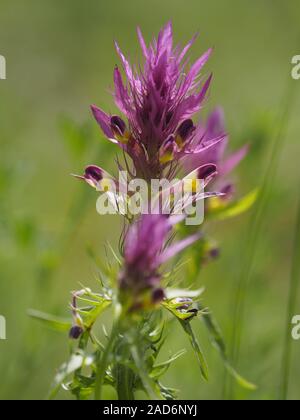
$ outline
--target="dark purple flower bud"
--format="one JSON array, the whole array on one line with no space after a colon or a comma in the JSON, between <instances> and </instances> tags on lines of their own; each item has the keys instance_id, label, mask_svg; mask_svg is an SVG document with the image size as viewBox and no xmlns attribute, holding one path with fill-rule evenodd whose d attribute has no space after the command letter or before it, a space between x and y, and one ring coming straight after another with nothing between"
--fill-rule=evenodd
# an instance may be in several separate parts
<instances>
[{"instance_id":1,"label":"dark purple flower bud","mask_svg":"<svg viewBox=\"0 0 300 420\"><path fill-rule=\"evenodd\" d=\"M102 180L103 178L103 173L102 169L94 165L90 165L92 166L88 166L85 170L85 173L84 178L88 180L90 180L96 183Z\"/></svg>"},{"instance_id":2,"label":"dark purple flower bud","mask_svg":"<svg viewBox=\"0 0 300 420\"><path fill-rule=\"evenodd\" d=\"M235 189L233 185L231 184L229 184L222 188L220 192L224 194L225 195L221 196L221 199L227 201L225 200L230 200L234 194L235 193Z\"/></svg>"},{"instance_id":3,"label":"dark purple flower bud","mask_svg":"<svg viewBox=\"0 0 300 420\"><path fill-rule=\"evenodd\" d=\"M163 289L159 288L160 289L155 289L152 294L152 302L155 304L157 304L161 302L165 298L165 294Z\"/></svg>"},{"instance_id":4,"label":"dark purple flower bud","mask_svg":"<svg viewBox=\"0 0 300 420\"><path fill-rule=\"evenodd\" d=\"M183 121L177 130L177 135L180 136L181 140L185 141L192 133L195 129L195 127L192 120L190 119L186 119L188 120Z\"/></svg>"},{"instance_id":5,"label":"dark purple flower bud","mask_svg":"<svg viewBox=\"0 0 300 420\"><path fill-rule=\"evenodd\" d=\"M203 166L200 168L199 167L198 175L198 179L205 180L208 178L210 178L215 175L217 174L217 169L216 165L212 164L208 164Z\"/></svg>"},{"instance_id":6,"label":"dark purple flower bud","mask_svg":"<svg viewBox=\"0 0 300 420\"><path fill-rule=\"evenodd\" d=\"M82 335L83 331L83 330L80 326L76 325L74 325L71 329L69 333L69 337L72 339L77 340Z\"/></svg>"},{"instance_id":7,"label":"dark purple flower bud","mask_svg":"<svg viewBox=\"0 0 300 420\"><path fill-rule=\"evenodd\" d=\"M123 136L125 132L126 128L126 125L124 121L120 117L115 115L111 117L111 126L112 130L115 135Z\"/></svg>"},{"instance_id":8,"label":"dark purple flower bud","mask_svg":"<svg viewBox=\"0 0 300 420\"><path fill-rule=\"evenodd\" d=\"M220 249L215 247L215 248L210 249L209 253L210 257L210 258L215 259L219 258L220 254Z\"/></svg>"}]
</instances>

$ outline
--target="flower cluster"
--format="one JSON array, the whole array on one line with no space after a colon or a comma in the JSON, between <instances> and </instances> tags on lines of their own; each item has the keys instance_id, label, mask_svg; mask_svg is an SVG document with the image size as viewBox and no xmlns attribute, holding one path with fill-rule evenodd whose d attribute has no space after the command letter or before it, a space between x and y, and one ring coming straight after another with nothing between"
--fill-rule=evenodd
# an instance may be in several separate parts
<instances>
[{"instance_id":1,"label":"flower cluster","mask_svg":"<svg viewBox=\"0 0 300 420\"><path fill-rule=\"evenodd\" d=\"M201 76L201 72L211 53L211 48L188 68L189 61L185 56L197 37L195 37L182 49L178 46L173 46L172 26L169 22L160 32L157 38L148 48L139 29L138 35L145 62L143 69L136 69L131 66L117 44L116 48L121 60L127 83L123 83L122 74L117 66L114 71L114 81L115 89L114 96L116 105L128 121L117 115L109 115L94 105L92 111L105 136L124 150L131 159L133 164L131 171L132 176L150 181L151 179L172 178L178 169L181 161L189 155L199 155L212 146L221 142L225 139L225 133L219 133L212 138L206 136L201 125L195 124L191 118L203 107L212 78L210 75L206 80Z\"/></svg>"},{"instance_id":2,"label":"flower cluster","mask_svg":"<svg viewBox=\"0 0 300 420\"><path fill-rule=\"evenodd\" d=\"M124 151L126 169L132 178L141 178L149 183L154 179L174 179L180 169L185 174L185 178L204 180L204 187L212 180L219 193L193 195L194 201L216 195L223 195L222 199L231 197L234 189L232 184L223 180L244 157L247 151L247 146L228 157L224 157L228 141L222 109L216 109L208 118L206 124L193 122L192 117L200 111L205 101L212 77L205 78L200 74L211 54L211 48L191 65L186 57L195 40L196 36L183 48L173 45L172 24L168 23L160 32L157 38L148 47L139 28L138 37L144 59L144 65L137 68L131 65L116 42L116 49L121 61L126 80L125 84L118 66L114 71L114 100L123 116L109 115L94 105L92 111L105 136ZM145 292L152 294L150 300L154 303L164 298L160 285L159 269L166 256L172 253L163 251L163 247L171 226L170 218L149 215L138 220L129 229L125 239L124 254L124 265L120 277L120 290L130 292L134 307L143 306L139 299L142 295L145 303ZM95 165L89 165L81 178L94 188L99 189L103 180L115 180L106 171ZM188 244L195 238L189 238L182 243ZM130 165L126 156L131 158ZM118 169L123 169L119 162Z\"/></svg>"},{"instance_id":3,"label":"flower cluster","mask_svg":"<svg viewBox=\"0 0 300 420\"><path fill-rule=\"evenodd\" d=\"M139 28L138 36L144 59L144 66L132 67L116 43L126 80L117 66L114 71L114 98L121 115L110 115L93 105L92 111L105 136L122 149L125 161L123 165L118 161L119 176L118 180L97 165L88 165L82 176L76 176L100 192L104 192L120 214L126 216L124 229L120 238L120 259L112 248L115 265L108 260L105 265L99 260L100 294L85 288L72 293L72 322L67 324L70 339L79 340L78 346L71 346L71 358L57 373L51 396L55 395L62 384L78 399L88 399L93 392L96 399L101 399L102 384L114 387L120 400L134 399L135 391L144 391L150 398L176 399L176 391L161 384L161 377L182 352L161 363L156 362L165 340L165 326L172 317L178 320L191 345L199 364L202 377L208 380L208 369L205 358L191 325L192 319L200 315L222 357L226 370L247 389L256 388L238 374L231 365L221 333L211 313L200 301L203 289L193 290L174 287L174 276L182 271L169 261L190 246L186 272L189 279L195 280L203 262L218 255L218 251L210 242L196 223L193 230L188 220L198 206L209 212L210 217L229 215L245 210L253 200L252 196L242 203L232 200L234 186L227 177L248 151L246 146L228 157L226 150L229 138L226 132L222 109L217 109L210 114L206 122L195 122L195 116L203 107L212 78L202 76L201 72L211 53L211 49L190 65L187 54L196 37L183 48L173 45L172 25L168 23L160 32L157 39L147 46ZM137 214L129 204L135 204L131 184L136 183L147 192L141 196L154 198L154 212ZM95 333L97 320L107 308L112 308L112 327L109 334L105 333L105 341ZM182 201L179 193L187 185L188 197ZM55 318L53 323L63 330L67 327ZM205 191L209 182L216 192ZM161 189L155 190L153 181L157 181ZM176 226L185 219L187 226ZM178 207L192 212L177 212ZM131 209L128 214L123 210L127 206ZM106 197L103 193L96 205L101 201ZM72 381L65 382L72 375Z\"/></svg>"}]
</instances>

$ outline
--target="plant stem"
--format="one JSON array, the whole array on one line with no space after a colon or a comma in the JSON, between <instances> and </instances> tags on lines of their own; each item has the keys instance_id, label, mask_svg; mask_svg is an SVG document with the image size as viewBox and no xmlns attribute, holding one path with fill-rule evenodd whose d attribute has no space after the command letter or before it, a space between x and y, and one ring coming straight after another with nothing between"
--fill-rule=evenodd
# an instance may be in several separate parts
<instances>
[{"instance_id":1,"label":"plant stem","mask_svg":"<svg viewBox=\"0 0 300 420\"><path fill-rule=\"evenodd\" d=\"M109 357L110 353L111 350L115 341L115 339L118 333L118 326L116 325L114 326L113 326L111 334L109 340L103 353L102 357L99 357L99 359L97 363L96 379L95 388L95 400L101 400L102 394L102 387L104 380Z\"/></svg>"},{"instance_id":2,"label":"plant stem","mask_svg":"<svg viewBox=\"0 0 300 420\"><path fill-rule=\"evenodd\" d=\"M134 400L133 383L133 373L129 367L122 365L118 365L117 370L117 389L118 399L121 400Z\"/></svg>"}]
</instances>

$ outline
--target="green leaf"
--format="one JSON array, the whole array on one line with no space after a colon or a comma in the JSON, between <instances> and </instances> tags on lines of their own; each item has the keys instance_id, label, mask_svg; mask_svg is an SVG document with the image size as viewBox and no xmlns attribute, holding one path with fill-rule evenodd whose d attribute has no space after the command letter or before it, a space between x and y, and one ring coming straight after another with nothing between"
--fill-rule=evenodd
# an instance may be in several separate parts
<instances>
[{"instance_id":1,"label":"green leaf","mask_svg":"<svg viewBox=\"0 0 300 420\"><path fill-rule=\"evenodd\" d=\"M88 288L84 288L82 294L78 293L76 300L83 303L89 305L85 307L79 307L75 309L77 313L82 316L84 326L88 329L90 329L96 321L99 316L111 305L112 301L109 296L100 294L94 293Z\"/></svg>"},{"instance_id":2,"label":"green leaf","mask_svg":"<svg viewBox=\"0 0 300 420\"><path fill-rule=\"evenodd\" d=\"M26 313L32 318L43 323L45 326L53 330L61 332L65 332L69 331L72 325L72 324L71 320L64 319L47 314L36 310L30 310Z\"/></svg>"},{"instance_id":3,"label":"green leaf","mask_svg":"<svg viewBox=\"0 0 300 420\"><path fill-rule=\"evenodd\" d=\"M175 354L167 360L154 366L150 374L150 377L154 379L157 379L166 373L172 363L180 357L184 355L186 352L187 351L183 349Z\"/></svg>"},{"instance_id":4,"label":"green leaf","mask_svg":"<svg viewBox=\"0 0 300 420\"><path fill-rule=\"evenodd\" d=\"M91 307L89 311L85 313L84 318L84 324L87 328L91 328L92 326L96 321L99 316L111 305L111 301L104 300L100 303L98 303L93 306L95 307Z\"/></svg>"},{"instance_id":5,"label":"green leaf","mask_svg":"<svg viewBox=\"0 0 300 420\"><path fill-rule=\"evenodd\" d=\"M166 292L167 299L162 302L162 306L172 313L178 320L190 320L198 314L198 298L201 296L205 289L203 288L198 290L194 291L182 289L167 289Z\"/></svg>"},{"instance_id":6,"label":"green leaf","mask_svg":"<svg viewBox=\"0 0 300 420\"><path fill-rule=\"evenodd\" d=\"M207 215L208 219L220 220L224 220L230 218L235 217L242 214L250 209L256 201L258 197L259 193L259 189L257 188L252 191L241 199L237 201L231 203L223 207L218 207L209 211Z\"/></svg>"},{"instance_id":7,"label":"green leaf","mask_svg":"<svg viewBox=\"0 0 300 420\"><path fill-rule=\"evenodd\" d=\"M179 392L177 389L169 388L166 387L159 382L157 382L157 385L162 398L166 400L176 400Z\"/></svg>"},{"instance_id":8,"label":"green leaf","mask_svg":"<svg viewBox=\"0 0 300 420\"><path fill-rule=\"evenodd\" d=\"M230 374L242 388L246 389L250 391L255 391L257 388L258 387L254 384L248 381L240 375L238 373L228 361L225 361L225 366L227 370Z\"/></svg>"},{"instance_id":9,"label":"green leaf","mask_svg":"<svg viewBox=\"0 0 300 420\"><path fill-rule=\"evenodd\" d=\"M227 356L227 352L226 345L224 340L220 329L216 321L211 314L206 311L203 314L202 319L210 334L212 344L216 347L219 352L221 356L225 366L228 372L236 381L240 386L248 390L252 391L256 389L256 386L245 379L240 375L237 372L230 363Z\"/></svg>"},{"instance_id":10,"label":"green leaf","mask_svg":"<svg viewBox=\"0 0 300 420\"><path fill-rule=\"evenodd\" d=\"M198 341L195 336L190 323L191 322L179 320L180 323L188 337L196 355L198 360L201 372L202 375L205 380L208 381L208 367L203 353Z\"/></svg>"}]
</instances>

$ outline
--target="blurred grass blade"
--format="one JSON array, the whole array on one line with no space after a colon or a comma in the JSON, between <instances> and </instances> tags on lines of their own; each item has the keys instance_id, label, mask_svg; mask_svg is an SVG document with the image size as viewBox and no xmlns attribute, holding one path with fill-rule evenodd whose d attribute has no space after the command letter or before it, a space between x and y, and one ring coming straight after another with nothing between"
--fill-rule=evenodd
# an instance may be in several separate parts
<instances>
[{"instance_id":1,"label":"blurred grass blade","mask_svg":"<svg viewBox=\"0 0 300 420\"><path fill-rule=\"evenodd\" d=\"M45 326L53 330L61 332L67 332L71 329L72 324L71 320L64 319L47 314L36 310L28 310L28 315L32 318L40 322Z\"/></svg>"},{"instance_id":2,"label":"blurred grass blade","mask_svg":"<svg viewBox=\"0 0 300 420\"><path fill-rule=\"evenodd\" d=\"M292 344L291 329L291 324L292 318L296 313L296 309L298 292L300 275L300 198L298 204L296 227L295 228L295 235L293 251L292 264L290 279L290 286L287 310L286 328L285 337L285 341L283 353L281 372L280 399L283 400L287 400L288 396L289 379L291 364L291 348Z\"/></svg>"},{"instance_id":3,"label":"blurred grass blade","mask_svg":"<svg viewBox=\"0 0 300 420\"><path fill-rule=\"evenodd\" d=\"M198 341L195 336L190 323L189 321L179 320L179 321L185 332L188 336L193 349L194 349L196 355L198 360L201 372L202 375L205 380L208 381L209 376L207 363L204 355Z\"/></svg>"},{"instance_id":4,"label":"blurred grass blade","mask_svg":"<svg viewBox=\"0 0 300 420\"><path fill-rule=\"evenodd\" d=\"M278 126L276 130L276 134L272 143L269 162L266 166L266 170L258 198L253 217L251 217L247 238L246 248L244 252L245 259L238 282L237 281L235 296L233 304L234 311L232 328L233 334L231 340L231 358L235 366L238 365L243 328L244 324L245 308L247 296L247 292L250 285L252 273L255 257L255 253L260 234L265 212L273 186L279 159L281 151L284 145L289 119L295 96L295 91L294 84L289 81L283 104L282 111L278 120ZM225 396L228 400L233 398L232 394L233 390L232 383L225 375L224 390Z\"/></svg>"}]
</instances>

